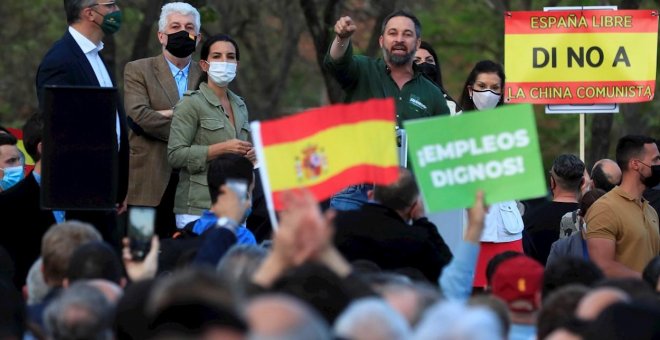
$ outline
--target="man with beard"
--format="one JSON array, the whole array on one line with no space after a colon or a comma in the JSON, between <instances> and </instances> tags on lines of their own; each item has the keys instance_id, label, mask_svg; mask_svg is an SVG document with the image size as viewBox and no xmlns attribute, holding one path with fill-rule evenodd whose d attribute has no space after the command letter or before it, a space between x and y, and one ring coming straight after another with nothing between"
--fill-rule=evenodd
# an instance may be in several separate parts
<instances>
[{"instance_id":1,"label":"man with beard","mask_svg":"<svg viewBox=\"0 0 660 340\"><path fill-rule=\"evenodd\" d=\"M660 252L660 240L657 213L642 196L645 189L653 187L660 182L660 153L654 139L649 137L629 135L619 139L616 150L616 160L622 171L621 183L594 203L586 214L587 227L586 240L590 258L601 268L607 277L641 277L641 273L648 262Z\"/></svg>"},{"instance_id":2,"label":"man with beard","mask_svg":"<svg viewBox=\"0 0 660 340\"><path fill-rule=\"evenodd\" d=\"M449 114L447 103L438 87L424 76L414 65L414 56L421 43L421 25L418 19L412 14L400 10L392 13L385 18L382 24L379 44L383 52L383 59L375 59L364 56L353 55L351 36L356 32L356 26L351 18L347 16L340 18L334 27L336 36L324 60L324 66L337 80L345 91L344 102L348 103L370 99L391 97L395 100L397 127L402 127L402 122L409 119L428 117L436 115ZM366 200L366 193L369 187L357 186L348 189L333 197L331 206L340 210L357 210Z\"/></svg>"}]
</instances>

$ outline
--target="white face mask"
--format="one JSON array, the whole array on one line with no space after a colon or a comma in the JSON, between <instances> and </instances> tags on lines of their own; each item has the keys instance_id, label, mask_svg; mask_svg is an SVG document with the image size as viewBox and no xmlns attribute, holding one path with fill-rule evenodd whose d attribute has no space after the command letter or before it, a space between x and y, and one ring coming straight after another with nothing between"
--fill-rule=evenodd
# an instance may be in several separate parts
<instances>
[{"instance_id":1,"label":"white face mask","mask_svg":"<svg viewBox=\"0 0 660 340\"><path fill-rule=\"evenodd\" d=\"M219 62L206 62L209 64L208 75L211 80L216 84L221 87L225 87L236 77L237 63Z\"/></svg>"},{"instance_id":2,"label":"white face mask","mask_svg":"<svg viewBox=\"0 0 660 340\"><path fill-rule=\"evenodd\" d=\"M478 110L486 110L491 109L496 107L499 102L501 95L495 93L490 90L486 90L480 91L472 89L472 99L475 106Z\"/></svg>"}]
</instances>

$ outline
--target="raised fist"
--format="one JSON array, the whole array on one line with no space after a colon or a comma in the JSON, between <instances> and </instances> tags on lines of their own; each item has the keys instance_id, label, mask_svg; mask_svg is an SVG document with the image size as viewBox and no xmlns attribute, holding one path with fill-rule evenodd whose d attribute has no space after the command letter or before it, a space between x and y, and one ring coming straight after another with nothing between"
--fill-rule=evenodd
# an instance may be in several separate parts
<instances>
[{"instance_id":1,"label":"raised fist","mask_svg":"<svg viewBox=\"0 0 660 340\"><path fill-rule=\"evenodd\" d=\"M335 32L340 39L344 39L350 37L355 32L357 27L349 16L345 16L340 18L337 22L335 26Z\"/></svg>"}]
</instances>

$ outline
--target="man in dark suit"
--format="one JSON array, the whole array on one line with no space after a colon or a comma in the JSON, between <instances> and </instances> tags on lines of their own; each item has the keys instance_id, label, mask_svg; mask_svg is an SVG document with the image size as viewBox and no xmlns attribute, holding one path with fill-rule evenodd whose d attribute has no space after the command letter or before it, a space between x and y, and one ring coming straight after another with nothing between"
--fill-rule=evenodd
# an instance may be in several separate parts
<instances>
[{"instance_id":1,"label":"man in dark suit","mask_svg":"<svg viewBox=\"0 0 660 340\"><path fill-rule=\"evenodd\" d=\"M121 21L121 13L113 0L63 0L69 28L63 37L54 44L44 57L39 67L36 79L36 86L40 105L43 109L43 94L45 85L66 85L104 87L112 87L116 84L99 53L103 46L102 40L105 35L113 34L119 29ZM125 113L117 95L117 106L118 110L115 126L107 128L115 128L119 147L118 154L117 202L119 206L118 212L122 213L125 209L125 200L128 182L128 162L129 152ZM90 223L100 230L104 238L113 244L118 245L117 235L114 235L116 223L116 212L75 212L67 213L67 219L79 219Z\"/></svg>"},{"instance_id":2,"label":"man in dark suit","mask_svg":"<svg viewBox=\"0 0 660 340\"><path fill-rule=\"evenodd\" d=\"M377 186L369 193L370 202L362 206L360 210L340 212L335 219L336 231L334 242L341 253L350 261L362 259L372 261L385 270L407 269L411 268L419 270L431 283L436 283L444 266L450 262L452 255L450 250L438 232L437 227L425 217L418 187L411 172L401 167L399 181L389 186Z\"/></svg>"},{"instance_id":3,"label":"man in dark suit","mask_svg":"<svg viewBox=\"0 0 660 340\"><path fill-rule=\"evenodd\" d=\"M156 208L156 231L160 237L171 236L176 230L174 211L174 198L178 181L178 171L173 172L167 160L167 146L172 118L173 108L186 91L197 89L202 72L198 64L192 60L192 55L199 40L200 13L188 3L176 2L163 6L158 24L158 39L162 46L162 53L158 56L132 61L126 64L124 71L124 95L126 111L133 123L129 136L131 149L130 158L129 183L127 201L128 205L148 206Z\"/></svg>"},{"instance_id":4,"label":"man in dark suit","mask_svg":"<svg viewBox=\"0 0 660 340\"><path fill-rule=\"evenodd\" d=\"M0 193L0 216L2 216L3 233L0 239L0 243L8 252L15 264L14 282L17 288L22 288L29 270L33 262L39 257L42 237L51 225L56 224L56 219L62 222L64 217L62 212L55 212L41 209L40 202L41 156L41 144L43 124L40 114L34 114L25 124L23 128L23 137L25 149L35 162L34 168L30 174L7 191Z\"/></svg>"}]
</instances>

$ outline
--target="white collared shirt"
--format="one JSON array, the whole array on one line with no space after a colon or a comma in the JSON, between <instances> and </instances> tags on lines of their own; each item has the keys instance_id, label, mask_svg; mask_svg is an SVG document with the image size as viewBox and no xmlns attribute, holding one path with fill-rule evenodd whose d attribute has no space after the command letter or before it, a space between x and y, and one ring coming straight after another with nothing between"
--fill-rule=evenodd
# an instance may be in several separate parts
<instances>
[{"instance_id":1,"label":"white collared shirt","mask_svg":"<svg viewBox=\"0 0 660 340\"><path fill-rule=\"evenodd\" d=\"M105 65L99 55L104 46L103 41L96 45L86 37L69 25L68 30L87 58L92 68L101 87L113 87L113 84ZM117 112L116 119L116 130L118 149L120 148L121 132L119 115Z\"/></svg>"}]
</instances>

